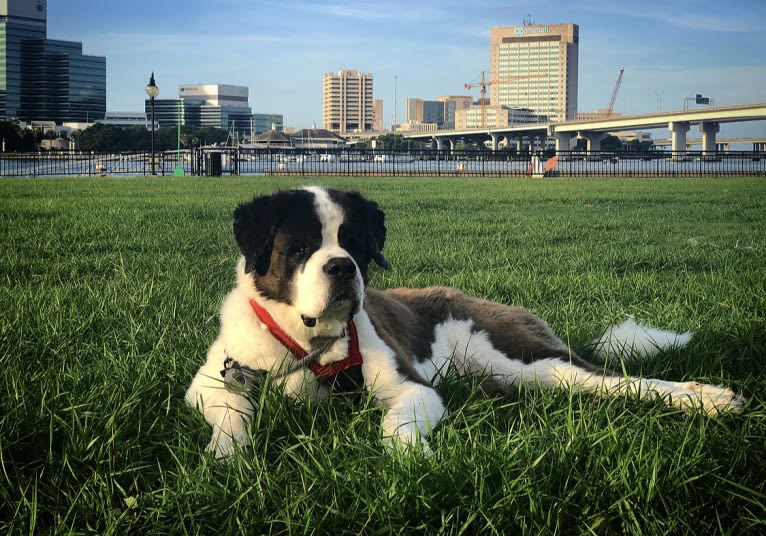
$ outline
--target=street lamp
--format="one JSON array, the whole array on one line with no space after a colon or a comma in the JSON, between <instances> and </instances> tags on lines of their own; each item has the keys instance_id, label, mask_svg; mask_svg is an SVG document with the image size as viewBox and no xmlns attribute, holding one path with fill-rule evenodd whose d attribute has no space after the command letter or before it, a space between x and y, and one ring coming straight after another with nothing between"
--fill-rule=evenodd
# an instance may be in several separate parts
<instances>
[{"instance_id":1,"label":"street lamp","mask_svg":"<svg viewBox=\"0 0 766 536\"><path fill-rule=\"evenodd\" d=\"M155 82L154 74L152 71L149 82L146 87L146 92L150 99L151 109L151 169L152 175L156 175L155 170L155 158L154 135L155 127L154 104L155 99L159 94L159 89Z\"/></svg>"}]
</instances>

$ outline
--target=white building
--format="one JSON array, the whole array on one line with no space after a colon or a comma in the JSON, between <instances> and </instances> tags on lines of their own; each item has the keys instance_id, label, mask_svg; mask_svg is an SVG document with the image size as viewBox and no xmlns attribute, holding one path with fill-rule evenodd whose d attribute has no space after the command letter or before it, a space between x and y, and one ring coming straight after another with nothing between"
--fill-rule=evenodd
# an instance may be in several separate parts
<instances>
[{"instance_id":1,"label":"white building","mask_svg":"<svg viewBox=\"0 0 766 536\"><path fill-rule=\"evenodd\" d=\"M537 123L542 119L532 110L528 108L523 108L513 109L506 106L500 106L490 105L484 106L483 113L481 105L472 105L471 107L455 110L455 129L460 130L482 128L483 124L483 115L486 121L484 128L500 128L512 126L519 124Z\"/></svg>"},{"instance_id":2,"label":"white building","mask_svg":"<svg viewBox=\"0 0 766 536\"><path fill-rule=\"evenodd\" d=\"M373 75L352 70L341 70L336 73L332 72L324 74L323 87L323 126L326 130L340 134L373 131L376 121L375 106L373 96Z\"/></svg>"}]
</instances>

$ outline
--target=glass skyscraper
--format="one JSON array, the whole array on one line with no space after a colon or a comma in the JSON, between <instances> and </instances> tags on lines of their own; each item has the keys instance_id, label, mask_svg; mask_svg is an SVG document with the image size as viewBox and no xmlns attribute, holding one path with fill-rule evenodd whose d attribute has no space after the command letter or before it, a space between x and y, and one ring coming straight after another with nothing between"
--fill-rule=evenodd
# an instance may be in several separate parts
<instances>
[{"instance_id":1,"label":"glass skyscraper","mask_svg":"<svg viewBox=\"0 0 766 536\"><path fill-rule=\"evenodd\" d=\"M47 39L47 9L46 0L0 0L0 118L17 118L23 121L88 122L103 119L106 111L106 57L83 55L82 43Z\"/></svg>"}]
</instances>

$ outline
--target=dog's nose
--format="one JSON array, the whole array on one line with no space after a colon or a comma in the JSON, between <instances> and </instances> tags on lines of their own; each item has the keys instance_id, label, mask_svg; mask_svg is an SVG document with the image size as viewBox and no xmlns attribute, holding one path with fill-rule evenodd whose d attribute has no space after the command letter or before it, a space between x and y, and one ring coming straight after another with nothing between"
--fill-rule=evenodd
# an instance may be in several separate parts
<instances>
[{"instance_id":1,"label":"dog's nose","mask_svg":"<svg viewBox=\"0 0 766 536\"><path fill-rule=\"evenodd\" d=\"M356 266L352 259L348 257L333 257L324 265L323 270L328 276L341 280L348 280L353 278L356 272Z\"/></svg>"}]
</instances>

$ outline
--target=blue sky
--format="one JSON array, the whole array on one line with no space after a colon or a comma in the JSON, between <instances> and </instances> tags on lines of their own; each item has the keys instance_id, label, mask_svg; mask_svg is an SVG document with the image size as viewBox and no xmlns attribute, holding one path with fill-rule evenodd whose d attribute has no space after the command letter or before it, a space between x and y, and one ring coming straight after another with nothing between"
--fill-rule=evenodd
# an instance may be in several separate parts
<instances>
[{"instance_id":1,"label":"blue sky","mask_svg":"<svg viewBox=\"0 0 766 536\"><path fill-rule=\"evenodd\" d=\"M391 123L395 99L398 120L403 120L406 97L432 99L445 94L468 94L462 85L489 68L489 28L520 24L528 14L536 23L574 22L580 26L579 75L579 111L590 111L607 105L620 68L626 69L614 110L628 114L656 111L660 92L662 110L682 109L684 98L699 93L712 97L717 105L766 102L766 0L684 0L592 1L550 0L524 1L470 0L349 1L267 0L48 0L48 38L83 41L85 53L107 57L107 110L112 111L142 111L145 85L153 70L163 98L177 97L179 83L226 83L248 86L252 111L284 114L285 126L306 127L315 122L321 126L322 74L344 68L374 73L374 97L384 99L385 126ZM766 121L741 125L723 126L721 135L766 135Z\"/></svg>"}]
</instances>

